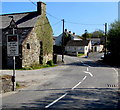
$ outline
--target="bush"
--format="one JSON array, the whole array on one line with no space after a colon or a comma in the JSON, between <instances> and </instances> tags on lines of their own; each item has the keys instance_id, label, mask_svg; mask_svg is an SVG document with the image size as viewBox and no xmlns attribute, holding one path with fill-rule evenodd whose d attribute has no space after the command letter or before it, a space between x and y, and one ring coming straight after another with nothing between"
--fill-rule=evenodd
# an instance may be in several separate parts
<instances>
[{"instance_id":1,"label":"bush","mask_svg":"<svg viewBox=\"0 0 120 110\"><path fill-rule=\"evenodd\" d=\"M49 60L47 63L47 65L53 66L54 65L52 60Z\"/></svg>"}]
</instances>

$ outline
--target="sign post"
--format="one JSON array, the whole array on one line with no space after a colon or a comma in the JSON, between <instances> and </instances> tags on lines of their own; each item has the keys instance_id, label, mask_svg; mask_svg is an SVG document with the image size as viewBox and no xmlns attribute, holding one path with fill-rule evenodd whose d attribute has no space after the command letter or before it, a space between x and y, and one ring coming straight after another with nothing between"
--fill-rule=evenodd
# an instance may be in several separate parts
<instances>
[{"instance_id":1,"label":"sign post","mask_svg":"<svg viewBox=\"0 0 120 110\"><path fill-rule=\"evenodd\" d=\"M13 74L12 78L13 86L13 92L15 89L15 56L19 56L19 48L18 39L18 35L8 35L7 38L7 55L9 56L13 56Z\"/></svg>"}]
</instances>

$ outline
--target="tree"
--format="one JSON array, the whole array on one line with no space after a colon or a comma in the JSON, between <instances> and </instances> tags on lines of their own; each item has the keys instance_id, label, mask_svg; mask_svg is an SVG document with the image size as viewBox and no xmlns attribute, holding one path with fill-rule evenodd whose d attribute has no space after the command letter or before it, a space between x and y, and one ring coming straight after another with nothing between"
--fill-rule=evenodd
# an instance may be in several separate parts
<instances>
[{"instance_id":1,"label":"tree","mask_svg":"<svg viewBox=\"0 0 120 110\"><path fill-rule=\"evenodd\" d=\"M103 37L104 36L104 32L101 30L96 30L98 31L94 31L92 34L92 37L99 38Z\"/></svg>"},{"instance_id":2,"label":"tree","mask_svg":"<svg viewBox=\"0 0 120 110\"><path fill-rule=\"evenodd\" d=\"M107 45L108 51L112 52L111 53L113 57L114 55L114 60L118 61L118 60L120 56L120 22L116 21L113 23L112 23L110 28L108 32L108 47Z\"/></svg>"},{"instance_id":3,"label":"tree","mask_svg":"<svg viewBox=\"0 0 120 110\"><path fill-rule=\"evenodd\" d=\"M91 37L91 34L89 33L88 32L86 29L84 34L82 34L83 40L87 40L86 39Z\"/></svg>"},{"instance_id":4,"label":"tree","mask_svg":"<svg viewBox=\"0 0 120 110\"><path fill-rule=\"evenodd\" d=\"M64 45L65 47L69 40L70 42L71 39L71 35L67 33L64 33Z\"/></svg>"}]
</instances>

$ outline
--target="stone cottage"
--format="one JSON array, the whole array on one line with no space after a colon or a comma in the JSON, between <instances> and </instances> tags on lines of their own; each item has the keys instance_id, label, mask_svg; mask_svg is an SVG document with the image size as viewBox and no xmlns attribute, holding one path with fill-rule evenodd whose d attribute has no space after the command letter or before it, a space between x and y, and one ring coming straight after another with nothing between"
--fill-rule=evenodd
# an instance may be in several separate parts
<instances>
[{"instance_id":1,"label":"stone cottage","mask_svg":"<svg viewBox=\"0 0 120 110\"><path fill-rule=\"evenodd\" d=\"M37 11L32 12L8 14L1 15L0 18L1 19L2 17L2 27L0 27L0 30L2 30L2 61L3 59L2 64L3 68L12 68L13 66L13 57L7 55L7 36L10 35L14 35L12 34L18 35L19 45L19 56L16 56L16 66L17 68L28 67L35 64L41 64L45 63L49 60L52 60L53 44L52 29L48 19L46 15L46 4L42 2L37 2Z\"/></svg>"}]
</instances>

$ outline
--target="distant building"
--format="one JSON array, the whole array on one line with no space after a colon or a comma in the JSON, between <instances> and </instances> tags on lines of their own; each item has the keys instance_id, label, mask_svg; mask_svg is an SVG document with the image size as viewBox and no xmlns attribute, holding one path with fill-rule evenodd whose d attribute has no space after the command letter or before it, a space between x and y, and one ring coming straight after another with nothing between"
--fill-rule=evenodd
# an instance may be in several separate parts
<instances>
[{"instance_id":1,"label":"distant building","mask_svg":"<svg viewBox=\"0 0 120 110\"><path fill-rule=\"evenodd\" d=\"M80 53L82 53L86 55L91 51L91 41L89 40L70 40L65 47L65 50L66 54L72 55L76 55Z\"/></svg>"},{"instance_id":2,"label":"distant building","mask_svg":"<svg viewBox=\"0 0 120 110\"><path fill-rule=\"evenodd\" d=\"M94 52L102 52L104 47L103 45L104 39L104 37L100 37L102 38L88 38L86 39L91 41L92 48L91 51Z\"/></svg>"},{"instance_id":3,"label":"distant building","mask_svg":"<svg viewBox=\"0 0 120 110\"><path fill-rule=\"evenodd\" d=\"M69 36L71 40L81 40L83 39L79 37L81 36L75 35L75 33L71 33L71 31L67 32L67 29L65 29L65 34ZM56 47L57 46L61 46L62 44L62 39L63 33L61 34L57 37L56 36L55 42Z\"/></svg>"},{"instance_id":4,"label":"distant building","mask_svg":"<svg viewBox=\"0 0 120 110\"><path fill-rule=\"evenodd\" d=\"M28 67L35 64L42 64L47 62L47 61L52 59L53 45L53 41L52 32L53 32L47 17L46 14L46 4L42 2L37 2L37 11L31 12L22 13L6 14L0 16L0 19L2 19L2 27L0 27L0 30L2 30L2 61L3 59L2 64L4 68L12 68L13 66L13 59L11 56L7 56L7 35L12 35L13 33L13 26L14 28L14 33L18 35L19 39L19 56L16 56L16 67L19 68L24 67ZM10 16L14 18L11 20Z\"/></svg>"}]
</instances>

